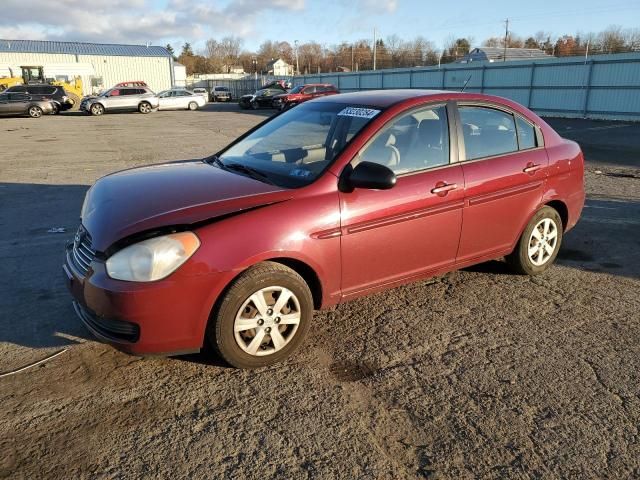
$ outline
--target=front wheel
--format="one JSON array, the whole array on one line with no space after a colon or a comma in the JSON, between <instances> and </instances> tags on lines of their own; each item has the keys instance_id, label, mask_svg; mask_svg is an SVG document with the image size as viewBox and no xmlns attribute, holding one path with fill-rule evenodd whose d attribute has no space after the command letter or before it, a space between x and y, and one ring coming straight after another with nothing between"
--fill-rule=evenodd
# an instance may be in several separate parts
<instances>
[{"instance_id":1,"label":"front wheel","mask_svg":"<svg viewBox=\"0 0 640 480\"><path fill-rule=\"evenodd\" d=\"M252 103L251 101L251 107L253 110L257 110L259 107L259 105L257 101L253 101Z\"/></svg>"},{"instance_id":2,"label":"front wheel","mask_svg":"<svg viewBox=\"0 0 640 480\"><path fill-rule=\"evenodd\" d=\"M95 116L99 116L103 114L104 112L104 107L100 104L94 104L90 107L90 111L91 115Z\"/></svg>"},{"instance_id":3,"label":"front wheel","mask_svg":"<svg viewBox=\"0 0 640 480\"><path fill-rule=\"evenodd\" d=\"M563 234L563 227L561 218L557 211L551 207L545 206L536 213L526 227L514 251L506 257L507 262L516 273L530 275L538 275L547 270L555 260L561 245Z\"/></svg>"},{"instance_id":4,"label":"front wheel","mask_svg":"<svg viewBox=\"0 0 640 480\"><path fill-rule=\"evenodd\" d=\"M207 337L223 359L233 366L248 369L263 367L283 360L299 347L309 329L313 313L313 299L308 286L302 277L286 266L272 262L265 262L249 269L240 275L232 284L213 313L207 332Z\"/></svg>"},{"instance_id":5,"label":"front wheel","mask_svg":"<svg viewBox=\"0 0 640 480\"><path fill-rule=\"evenodd\" d=\"M145 114L147 114L151 112L152 110L151 104L150 104L147 102L141 102L138 109L140 113Z\"/></svg>"},{"instance_id":6,"label":"front wheel","mask_svg":"<svg viewBox=\"0 0 640 480\"><path fill-rule=\"evenodd\" d=\"M31 106L28 111L29 116L32 118L39 118L42 116L43 112L41 108L37 106Z\"/></svg>"}]
</instances>

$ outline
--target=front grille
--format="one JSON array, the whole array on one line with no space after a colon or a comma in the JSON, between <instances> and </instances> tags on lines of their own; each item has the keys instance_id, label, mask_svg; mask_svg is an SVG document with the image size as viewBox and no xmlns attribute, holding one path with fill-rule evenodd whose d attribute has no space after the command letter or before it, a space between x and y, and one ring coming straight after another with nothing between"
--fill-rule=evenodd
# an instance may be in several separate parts
<instances>
[{"instance_id":1,"label":"front grille","mask_svg":"<svg viewBox=\"0 0 640 480\"><path fill-rule=\"evenodd\" d=\"M133 323L120 320L108 319L99 316L79 303L74 301L73 306L77 315L89 330L93 332L96 336L101 337L107 341L120 343L125 342L134 343L138 341L140 334L140 329L138 325Z\"/></svg>"},{"instance_id":2,"label":"front grille","mask_svg":"<svg viewBox=\"0 0 640 480\"><path fill-rule=\"evenodd\" d=\"M91 263L97 253L92 248L92 240L88 231L81 225L80 226L74 238L71 257L75 267L84 275L87 273Z\"/></svg>"}]
</instances>

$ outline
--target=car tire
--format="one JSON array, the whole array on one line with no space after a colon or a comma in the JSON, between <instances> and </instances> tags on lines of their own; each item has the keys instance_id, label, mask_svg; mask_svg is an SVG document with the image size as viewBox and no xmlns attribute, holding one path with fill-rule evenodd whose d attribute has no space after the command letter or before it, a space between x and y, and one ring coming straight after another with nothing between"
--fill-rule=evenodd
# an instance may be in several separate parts
<instances>
[{"instance_id":1,"label":"car tire","mask_svg":"<svg viewBox=\"0 0 640 480\"><path fill-rule=\"evenodd\" d=\"M251 107L254 111L255 110L259 109L259 105L258 102L254 101L252 102L251 103Z\"/></svg>"},{"instance_id":2,"label":"car tire","mask_svg":"<svg viewBox=\"0 0 640 480\"><path fill-rule=\"evenodd\" d=\"M53 109L52 114L55 115L60 114L60 105L56 103L52 103L53 107Z\"/></svg>"},{"instance_id":3,"label":"car tire","mask_svg":"<svg viewBox=\"0 0 640 480\"><path fill-rule=\"evenodd\" d=\"M28 108L28 115L32 118L40 118L43 114L43 112L41 108L35 105L32 106Z\"/></svg>"},{"instance_id":4,"label":"car tire","mask_svg":"<svg viewBox=\"0 0 640 480\"><path fill-rule=\"evenodd\" d=\"M90 114L94 116L101 116L104 112L105 111L104 106L98 103L91 105L90 109L89 110Z\"/></svg>"},{"instance_id":5,"label":"car tire","mask_svg":"<svg viewBox=\"0 0 640 480\"><path fill-rule=\"evenodd\" d=\"M513 271L519 274L535 276L542 273L548 269L556 258L562 243L563 233L563 224L559 213L551 207L545 206L536 212L524 230L513 252L505 258Z\"/></svg>"},{"instance_id":6,"label":"car tire","mask_svg":"<svg viewBox=\"0 0 640 480\"><path fill-rule=\"evenodd\" d=\"M152 109L152 107L150 103L148 102L141 102L138 107L138 111L143 114L146 114L151 113Z\"/></svg>"},{"instance_id":7,"label":"car tire","mask_svg":"<svg viewBox=\"0 0 640 480\"><path fill-rule=\"evenodd\" d=\"M311 324L313 313L313 299L310 289L302 277L290 268L276 262L264 262L248 269L233 281L215 307L208 325L207 336L210 343L225 361L236 368L251 369L267 366L281 361L293 353L302 343ZM285 303L279 306L278 301L282 295L286 295ZM278 332L278 337L272 337L273 331Z\"/></svg>"},{"instance_id":8,"label":"car tire","mask_svg":"<svg viewBox=\"0 0 640 480\"><path fill-rule=\"evenodd\" d=\"M195 102L191 102L188 104L188 108L190 111L194 111L198 109L198 104Z\"/></svg>"}]
</instances>

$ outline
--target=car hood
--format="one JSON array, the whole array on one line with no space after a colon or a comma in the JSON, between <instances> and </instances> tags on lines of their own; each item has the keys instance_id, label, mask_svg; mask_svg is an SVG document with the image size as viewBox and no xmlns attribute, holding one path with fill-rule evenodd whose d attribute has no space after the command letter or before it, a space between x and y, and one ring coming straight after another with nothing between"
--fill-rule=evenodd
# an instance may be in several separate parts
<instances>
[{"instance_id":1,"label":"car hood","mask_svg":"<svg viewBox=\"0 0 640 480\"><path fill-rule=\"evenodd\" d=\"M261 182L217 167L201 161L189 161L162 164L126 170L100 178L88 192L82 210L82 223L92 236L93 249L104 252L117 241L140 232L168 226L188 225L214 219L218 217L288 199L290 195L288 190Z\"/></svg>"}]
</instances>

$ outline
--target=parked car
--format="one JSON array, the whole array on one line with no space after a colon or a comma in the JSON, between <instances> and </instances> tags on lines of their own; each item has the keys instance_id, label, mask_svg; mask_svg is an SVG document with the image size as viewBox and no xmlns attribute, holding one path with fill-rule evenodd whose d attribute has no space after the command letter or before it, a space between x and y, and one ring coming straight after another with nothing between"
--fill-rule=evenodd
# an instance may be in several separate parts
<instances>
[{"instance_id":1,"label":"parked car","mask_svg":"<svg viewBox=\"0 0 640 480\"><path fill-rule=\"evenodd\" d=\"M231 92L230 92L229 88L222 86L215 86L212 91L212 99L215 103L217 101L224 102L228 102L232 100Z\"/></svg>"},{"instance_id":2,"label":"parked car","mask_svg":"<svg viewBox=\"0 0 640 480\"><path fill-rule=\"evenodd\" d=\"M202 96L205 100L207 102L211 101L209 93L206 88L198 87L197 87L192 90L195 94Z\"/></svg>"},{"instance_id":3,"label":"parked car","mask_svg":"<svg viewBox=\"0 0 640 480\"><path fill-rule=\"evenodd\" d=\"M32 100L40 101L40 100L52 102L54 109L53 113L57 113L71 109L75 104L65 91L64 87L46 84L29 84L27 85L18 85L10 87L4 91L6 92L13 93L23 93L31 97Z\"/></svg>"},{"instance_id":4,"label":"parked car","mask_svg":"<svg viewBox=\"0 0 640 480\"><path fill-rule=\"evenodd\" d=\"M206 105L206 101L203 97L185 89L171 89L158 93L159 103L158 110L172 110L185 109L194 111Z\"/></svg>"},{"instance_id":5,"label":"parked car","mask_svg":"<svg viewBox=\"0 0 640 480\"><path fill-rule=\"evenodd\" d=\"M80 109L94 116L101 115L106 112L121 111L138 111L144 114L150 113L154 109L158 108L159 104L159 100L155 93L148 88L138 87L114 87L104 92L97 96L89 96L82 99Z\"/></svg>"},{"instance_id":6,"label":"parked car","mask_svg":"<svg viewBox=\"0 0 640 480\"><path fill-rule=\"evenodd\" d=\"M124 82L120 82L113 86L115 87L140 87L149 88L146 82L142 81L126 81Z\"/></svg>"},{"instance_id":7,"label":"parked car","mask_svg":"<svg viewBox=\"0 0 640 480\"><path fill-rule=\"evenodd\" d=\"M269 87L257 91L253 94L244 95L239 100L239 104L240 108L244 109L253 108L251 109L266 108L273 108L273 101L275 97L286 92L284 89L277 84L274 84Z\"/></svg>"},{"instance_id":8,"label":"parked car","mask_svg":"<svg viewBox=\"0 0 640 480\"><path fill-rule=\"evenodd\" d=\"M236 367L254 368L280 361L297 349L313 326L312 312L374 292L503 256L516 273L539 275L553 264L565 233L575 226L584 205L583 156L578 144L560 137L543 119L513 101L484 94L411 90L387 90L327 96L299 106L267 120L203 161L177 162L128 170L103 177L88 190L81 213L81 224L73 242L67 246L64 269L77 314L95 336L134 354L198 351L208 340L225 360Z\"/></svg>"},{"instance_id":9,"label":"parked car","mask_svg":"<svg viewBox=\"0 0 640 480\"><path fill-rule=\"evenodd\" d=\"M273 107L280 110L285 110L306 101L323 96L338 94L341 92L332 84L307 84L297 86L287 93L275 96L273 100Z\"/></svg>"},{"instance_id":10,"label":"parked car","mask_svg":"<svg viewBox=\"0 0 640 480\"><path fill-rule=\"evenodd\" d=\"M0 115L27 115L33 118L38 118L45 114L50 114L54 112L54 107L52 102L48 100L37 100L24 93L9 92L5 91L0 94Z\"/></svg>"}]
</instances>

